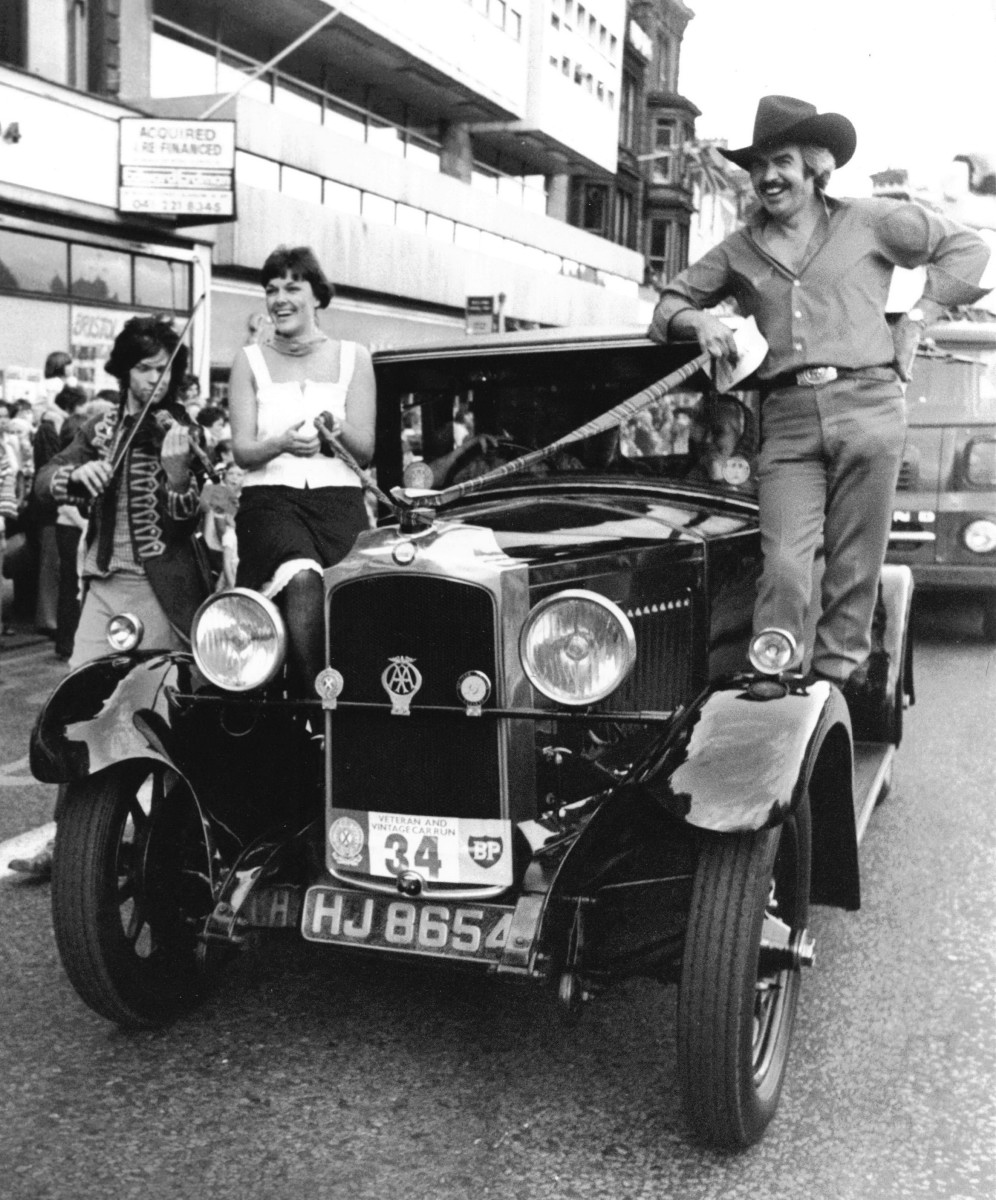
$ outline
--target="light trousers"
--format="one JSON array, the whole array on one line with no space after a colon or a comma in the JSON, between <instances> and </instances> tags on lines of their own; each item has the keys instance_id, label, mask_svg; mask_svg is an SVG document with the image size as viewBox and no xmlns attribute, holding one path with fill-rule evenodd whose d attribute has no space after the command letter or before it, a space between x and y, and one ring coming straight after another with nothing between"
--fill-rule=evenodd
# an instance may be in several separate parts
<instances>
[{"instance_id":1,"label":"light trousers","mask_svg":"<svg viewBox=\"0 0 996 1200\"><path fill-rule=\"evenodd\" d=\"M773 626L790 631L799 643L798 665L808 656L803 637L812 596L814 557L822 539L826 559L810 667L841 683L868 658L879 576L887 547L905 432L903 393L898 379L885 369L874 368L868 377L851 377L815 387L790 387L773 390L762 399L758 489L763 564L754 616L754 632Z\"/></svg>"}]
</instances>

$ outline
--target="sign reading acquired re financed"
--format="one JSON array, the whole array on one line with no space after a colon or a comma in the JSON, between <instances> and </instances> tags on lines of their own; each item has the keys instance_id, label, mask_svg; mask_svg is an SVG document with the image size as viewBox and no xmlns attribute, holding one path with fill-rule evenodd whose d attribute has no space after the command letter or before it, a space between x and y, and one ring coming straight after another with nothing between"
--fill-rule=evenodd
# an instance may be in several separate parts
<instances>
[{"instance_id":1,"label":"sign reading acquired re financed","mask_svg":"<svg viewBox=\"0 0 996 1200\"><path fill-rule=\"evenodd\" d=\"M118 210L122 212L201 218L207 222L234 218L235 122L230 120L200 120L153 117L120 118L120 170Z\"/></svg>"}]
</instances>

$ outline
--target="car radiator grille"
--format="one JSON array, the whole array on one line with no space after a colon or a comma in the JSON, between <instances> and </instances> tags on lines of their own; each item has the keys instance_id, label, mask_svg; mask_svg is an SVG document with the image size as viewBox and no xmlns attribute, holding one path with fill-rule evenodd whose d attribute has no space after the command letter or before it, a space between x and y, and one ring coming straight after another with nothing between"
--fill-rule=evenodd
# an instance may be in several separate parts
<instances>
[{"instance_id":1,"label":"car radiator grille","mask_svg":"<svg viewBox=\"0 0 996 1200\"><path fill-rule=\"evenodd\" d=\"M624 685L601 707L619 710L642 709L667 710L688 700L693 686L693 653L691 592L686 590L679 594L624 608L633 623L637 648L636 666Z\"/></svg>"},{"instance_id":2,"label":"car radiator grille","mask_svg":"<svg viewBox=\"0 0 996 1200\"><path fill-rule=\"evenodd\" d=\"M449 580L408 575L367 578L340 585L329 597L330 662L344 677L343 701L360 701L387 706L390 700L380 679L396 656L411 658L422 682L411 706L460 704L456 683L467 670L483 671L495 684L495 610L492 596L482 588ZM335 807L430 816L499 817L499 723L460 716L424 719L389 715L386 707L381 713L338 711L333 722L331 749L333 803Z\"/></svg>"}]
</instances>

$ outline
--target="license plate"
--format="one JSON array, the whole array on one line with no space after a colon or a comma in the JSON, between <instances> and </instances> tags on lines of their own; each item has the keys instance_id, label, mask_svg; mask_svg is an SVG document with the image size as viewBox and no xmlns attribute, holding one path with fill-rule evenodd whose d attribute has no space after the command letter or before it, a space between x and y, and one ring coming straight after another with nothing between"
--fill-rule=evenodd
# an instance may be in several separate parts
<instances>
[{"instance_id":1,"label":"license plate","mask_svg":"<svg viewBox=\"0 0 996 1200\"><path fill-rule=\"evenodd\" d=\"M369 947L464 960L497 961L501 958L512 923L513 907L487 904L451 904L425 900L413 901L356 892L319 885L308 888L305 899L301 934L309 941Z\"/></svg>"},{"instance_id":2,"label":"license plate","mask_svg":"<svg viewBox=\"0 0 996 1200\"><path fill-rule=\"evenodd\" d=\"M300 890L289 886L262 887L249 895L244 905L239 911L239 916L247 925L256 928L296 929L300 921L302 904Z\"/></svg>"}]
</instances>

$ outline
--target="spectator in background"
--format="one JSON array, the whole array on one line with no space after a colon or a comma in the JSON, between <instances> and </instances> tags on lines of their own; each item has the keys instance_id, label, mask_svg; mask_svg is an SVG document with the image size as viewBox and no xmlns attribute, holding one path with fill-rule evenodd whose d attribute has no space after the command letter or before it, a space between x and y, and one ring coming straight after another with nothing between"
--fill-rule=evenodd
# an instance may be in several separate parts
<instances>
[{"instance_id":1,"label":"spectator in background","mask_svg":"<svg viewBox=\"0 0 996 1200\"><path fill-rule=\"evenodd\" d=\"M10 421L10 407L0 401L0 618L2 618L2 592L3 568L6 546L6 529L7 521L16 519L19 511L19 498L17 492L17 469L16 444L9 433ZM0 621L3 633L8 634L13 631Z\"/></svg>"},{"instance_id":2,"label":"spectator in background","mask_svg":"<svg viewBox=\"0 0 996 1200\"><path fill-rule=\"evenodd\" d=\"M28 505L28 523L36 543L38 554L35 626L38 631L58 640L58 611L60 588L60 557L56 535L57 511L54 505L45 503L32 493ZM86 394L80 388L64 381L58 393L43 409L36 409L37 423L33 443L33 462L36 476L67 442L63 435L69 414L74 413L86 402ZM48 380L61 382L68 377L55 372L68 370L69 356L61 353L50 354L45 366ZM75 417L70 429L76 429L82 422Z\"/></svg>"},{"instance_id":3,"label":"spectator in background","mask_svg":"<svg viewBox=\"0 0 996 1200\"><path fill-rule=\"evenodd\" d=\"M77 387L78 381L72 370L72 356L63 351L54 351L48 355L45 362L43 388L33 407L34 424L38 426L45 417L49 416L55 421L57 428L61 423L56 408L56 398L65 387Z\"/></svg>"},{"instance_id":4,"label":"spectator in background","mask_svg":"<svg viewBox=\"0 0 996 1200\"><path fill-rule=\"evenodd\" d=\"M55 646L55 655L61 661L68 662L71 657L80 610L79 544L88 524L82 509L75 504L66 503L58 506L55 527L55 536L58 559L58 579ZM83 390L66 387L55 402L66 411L67 415L62 427L59 450L70 445L87 418L87 399Z\"/></svg>"},{"instance_id":5,"label":"spectator in background","mask_svg":"<svg viewBox=\"0 0 996 1200\"><path fill-rule=\"evenodd\" d=\"M200 411L204 406L204 401L202 397L200 383L196 375L190 374L185 374L181 382L178 394L179 401L186 410L191 422L195 421Z\"/></svg>"},{"instance_id":6,"label":"spectator in background","mask_svg":"<svg viewBox=\"0 0 996 1200\"><path fill-rule=\"evenodd\" d=\"M196 417L197 424L202 428L207 452L213 463L217 463L219 459L219 447L222 442L231 440L231 432L226 412L221 408L210 404L201 408Z\"/></svg>"}]
</instances>

